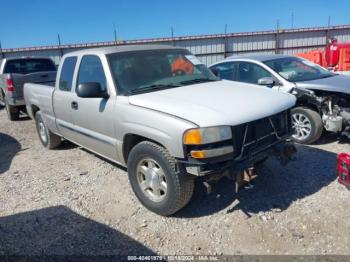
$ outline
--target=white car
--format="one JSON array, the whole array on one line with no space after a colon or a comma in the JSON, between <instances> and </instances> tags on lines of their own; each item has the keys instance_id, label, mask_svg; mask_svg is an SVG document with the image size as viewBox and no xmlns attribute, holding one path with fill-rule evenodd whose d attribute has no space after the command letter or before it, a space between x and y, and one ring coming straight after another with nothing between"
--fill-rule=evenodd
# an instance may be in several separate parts
<instances>
[{"instance_id":1,"label":"white car","mask_svg":"<svg viewBox=\"0 0 350 262\"><path fill-rule=\"evenodd\" d=\"M314 142L320 138L324 129L330 132L340 133L350 138L350 77L333 73L307 60L298 57L282 55L251 55L249 56L233 56L209 66L213 73L222 79L261 85L269 88L288 93L294 94L297 98L296 106L292 110L292 120L294 132L293 137L294 141L304 144L309 144Z\"/></svg>"}]
</instances>

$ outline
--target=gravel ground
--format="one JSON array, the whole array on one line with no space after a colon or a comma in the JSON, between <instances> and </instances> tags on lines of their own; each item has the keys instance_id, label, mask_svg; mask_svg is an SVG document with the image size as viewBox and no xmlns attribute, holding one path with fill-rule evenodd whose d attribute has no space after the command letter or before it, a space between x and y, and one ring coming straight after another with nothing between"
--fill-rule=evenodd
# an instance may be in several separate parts
<instances>
[{"instance_id":1,"label":"gravel ground","mask_svg":"<svg viewBox=\"0 0 350 262\"><path fill-rule=\"evenodd\" d=\"M214 193L207 195L201 181L197 181L194 198L187 207L173 217L167 218L158 216L148 211L139 204L132 192L124 169L112 163L106 161L68 142L56 150L50 151L43 148L38 140L33 121L25 118L17 122L8 122L4 109L0 112L0 254L32 255L43 254L77 255L82 254L104 255L125 254L133 255L138 254L206 254L304 254L350 254L350 212L349 201L350 191L336 182L336 154L342 151L350 152L350 147L347 141L340 142L332 135L325 136L316 146L298 146L297 160L284 167L274 160L269 160L262 169L253 189L235 194L233 183L224 179L216 185Z\"/></svg>"}]
</instances>

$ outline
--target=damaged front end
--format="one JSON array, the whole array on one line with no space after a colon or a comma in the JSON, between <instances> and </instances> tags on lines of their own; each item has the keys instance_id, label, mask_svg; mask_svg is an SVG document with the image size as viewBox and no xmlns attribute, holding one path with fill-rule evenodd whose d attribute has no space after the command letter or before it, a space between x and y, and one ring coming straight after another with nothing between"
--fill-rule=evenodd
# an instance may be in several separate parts
<instances>
[{"instance_id":1,"label":"damaged front end","mask_svg":"<svg viewBox=\"0 0 350 262\"><path fill-rule=\"evenodd\" d=\"M257 167L270 157L274 156L278 158L282 165L286 165L296 152L296 148L290 138L292 131L290 115L290 110L286 110L278 114L236 126L232 126L232 138L224 143L233 146L234 151L229 154L216 158L199 160L190 157L191 147L186 147L188 158L185 160L178 160L184 167L187 173L197 176L204 176L204 184L210 193L212 189L211 184L219 180L223 177L227 177L235 181L236 185L236 192L243 185L248 185L257 175L255 171ZM212 148L216 145L203 145L201 149L208 147ZM221 142L220 146L225 146Z\"/></svg>"},{"instance_id":2,"label":"damaged front end","mask_svg":"<svg viewBox=\"0 0 350 262\"><path fill-rule=\"evenodd\" d=\"M292 92L297 98L297 105L302 106L310 107L316 109L320 115L322 119L323 125L325 130L329 132L338 133L350 138L350 95L343 93L326 91L316 90L311 91L300 88L294 88Z\"/></svg>"}]
</instances>

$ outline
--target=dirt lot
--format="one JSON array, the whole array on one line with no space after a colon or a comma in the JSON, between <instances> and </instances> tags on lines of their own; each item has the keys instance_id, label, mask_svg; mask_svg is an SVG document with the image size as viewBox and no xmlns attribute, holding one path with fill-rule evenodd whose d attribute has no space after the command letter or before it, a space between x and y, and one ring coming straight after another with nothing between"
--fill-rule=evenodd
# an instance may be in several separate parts
<instances>
[{"instance_id":1,"label":"dirt lot","mask_svg":"<svg viewBox=\"0 0 350 262\"><path fill-rule=\"evenodd\" d=\"M149 212L138 203L129 186L125 170L67 142L57 150L48 151L43 148L38 140L33 121L26 119L16 122L8 122L4 109L0 111L0 254L85 254L106 255L121 254L230 254L350 254L350 192L337 183L335 170L336 154L341 151L350 152L350 147L347 142L339 143L334 136L328 135L315 146L298 146L298 160L283 168L275 160L269 160L263 169L253 189L235 194L233 182L223 181L217 184L215 193L207 195L199 179L194 197L188 206L174 217L168 218L161 217Z\"/></svg>"}]
</instances>

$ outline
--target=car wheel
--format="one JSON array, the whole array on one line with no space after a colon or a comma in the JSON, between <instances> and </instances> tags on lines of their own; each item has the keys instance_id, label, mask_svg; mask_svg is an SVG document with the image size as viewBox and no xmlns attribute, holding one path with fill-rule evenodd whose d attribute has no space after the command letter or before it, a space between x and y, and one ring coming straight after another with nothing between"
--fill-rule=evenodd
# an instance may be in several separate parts
<instances>
[{"instance_id":1,"label":"car wheel","mask_svg":"<svg viewBox=\"0 0 350 262\"><path fill-rule=\"evenodd\" d=\"M40 141L41 141L42 145L48 149L52 149L58 147L61 143L61 137L51 132L47 127L45 123L42 118L41 112L39 110L37 113L36 111L35 118L36 126Z\"/></svg>"},{"instance_id":2,"label":"car wheel","mask_svg":"<svg viewBox=\"0 0 350 262\"><path fill-rule=\"evenodd\" d=\"M166 149L154 143L145 141L138 144L132 149L128 158L128 173L131 186L135 194L139 200L146 208L155 213L160 215L167 216L172 215L185 206L191 199L194 189L194 177L183 171L174 158L170 155Z\"/></svg>"},{"instance_id":3,"label":"car wheel","mask_svg":"<svg viewBox=\"0 0 350 262\"><path fill-rule=\"evenodd\" d=\"M20 112L18 107L9 105L9 104L5 102L5 106L8 118L11 121L15 121L19 119Z\"/></svg>"},{"instance_id":4,"label":"car wheel","mask_svg":"<svg viewBox=\"0 0 350 262\"><path fill-rule=\"evenodd\" d=\"M295 142L302 144L310 144L314 142L320 138L322 134L323 130L323 125L322 120L319 114L313 110L305 107L298 107L291 110L292 118L293 133L292 137Z\"/></svg>"}]
</instances>

